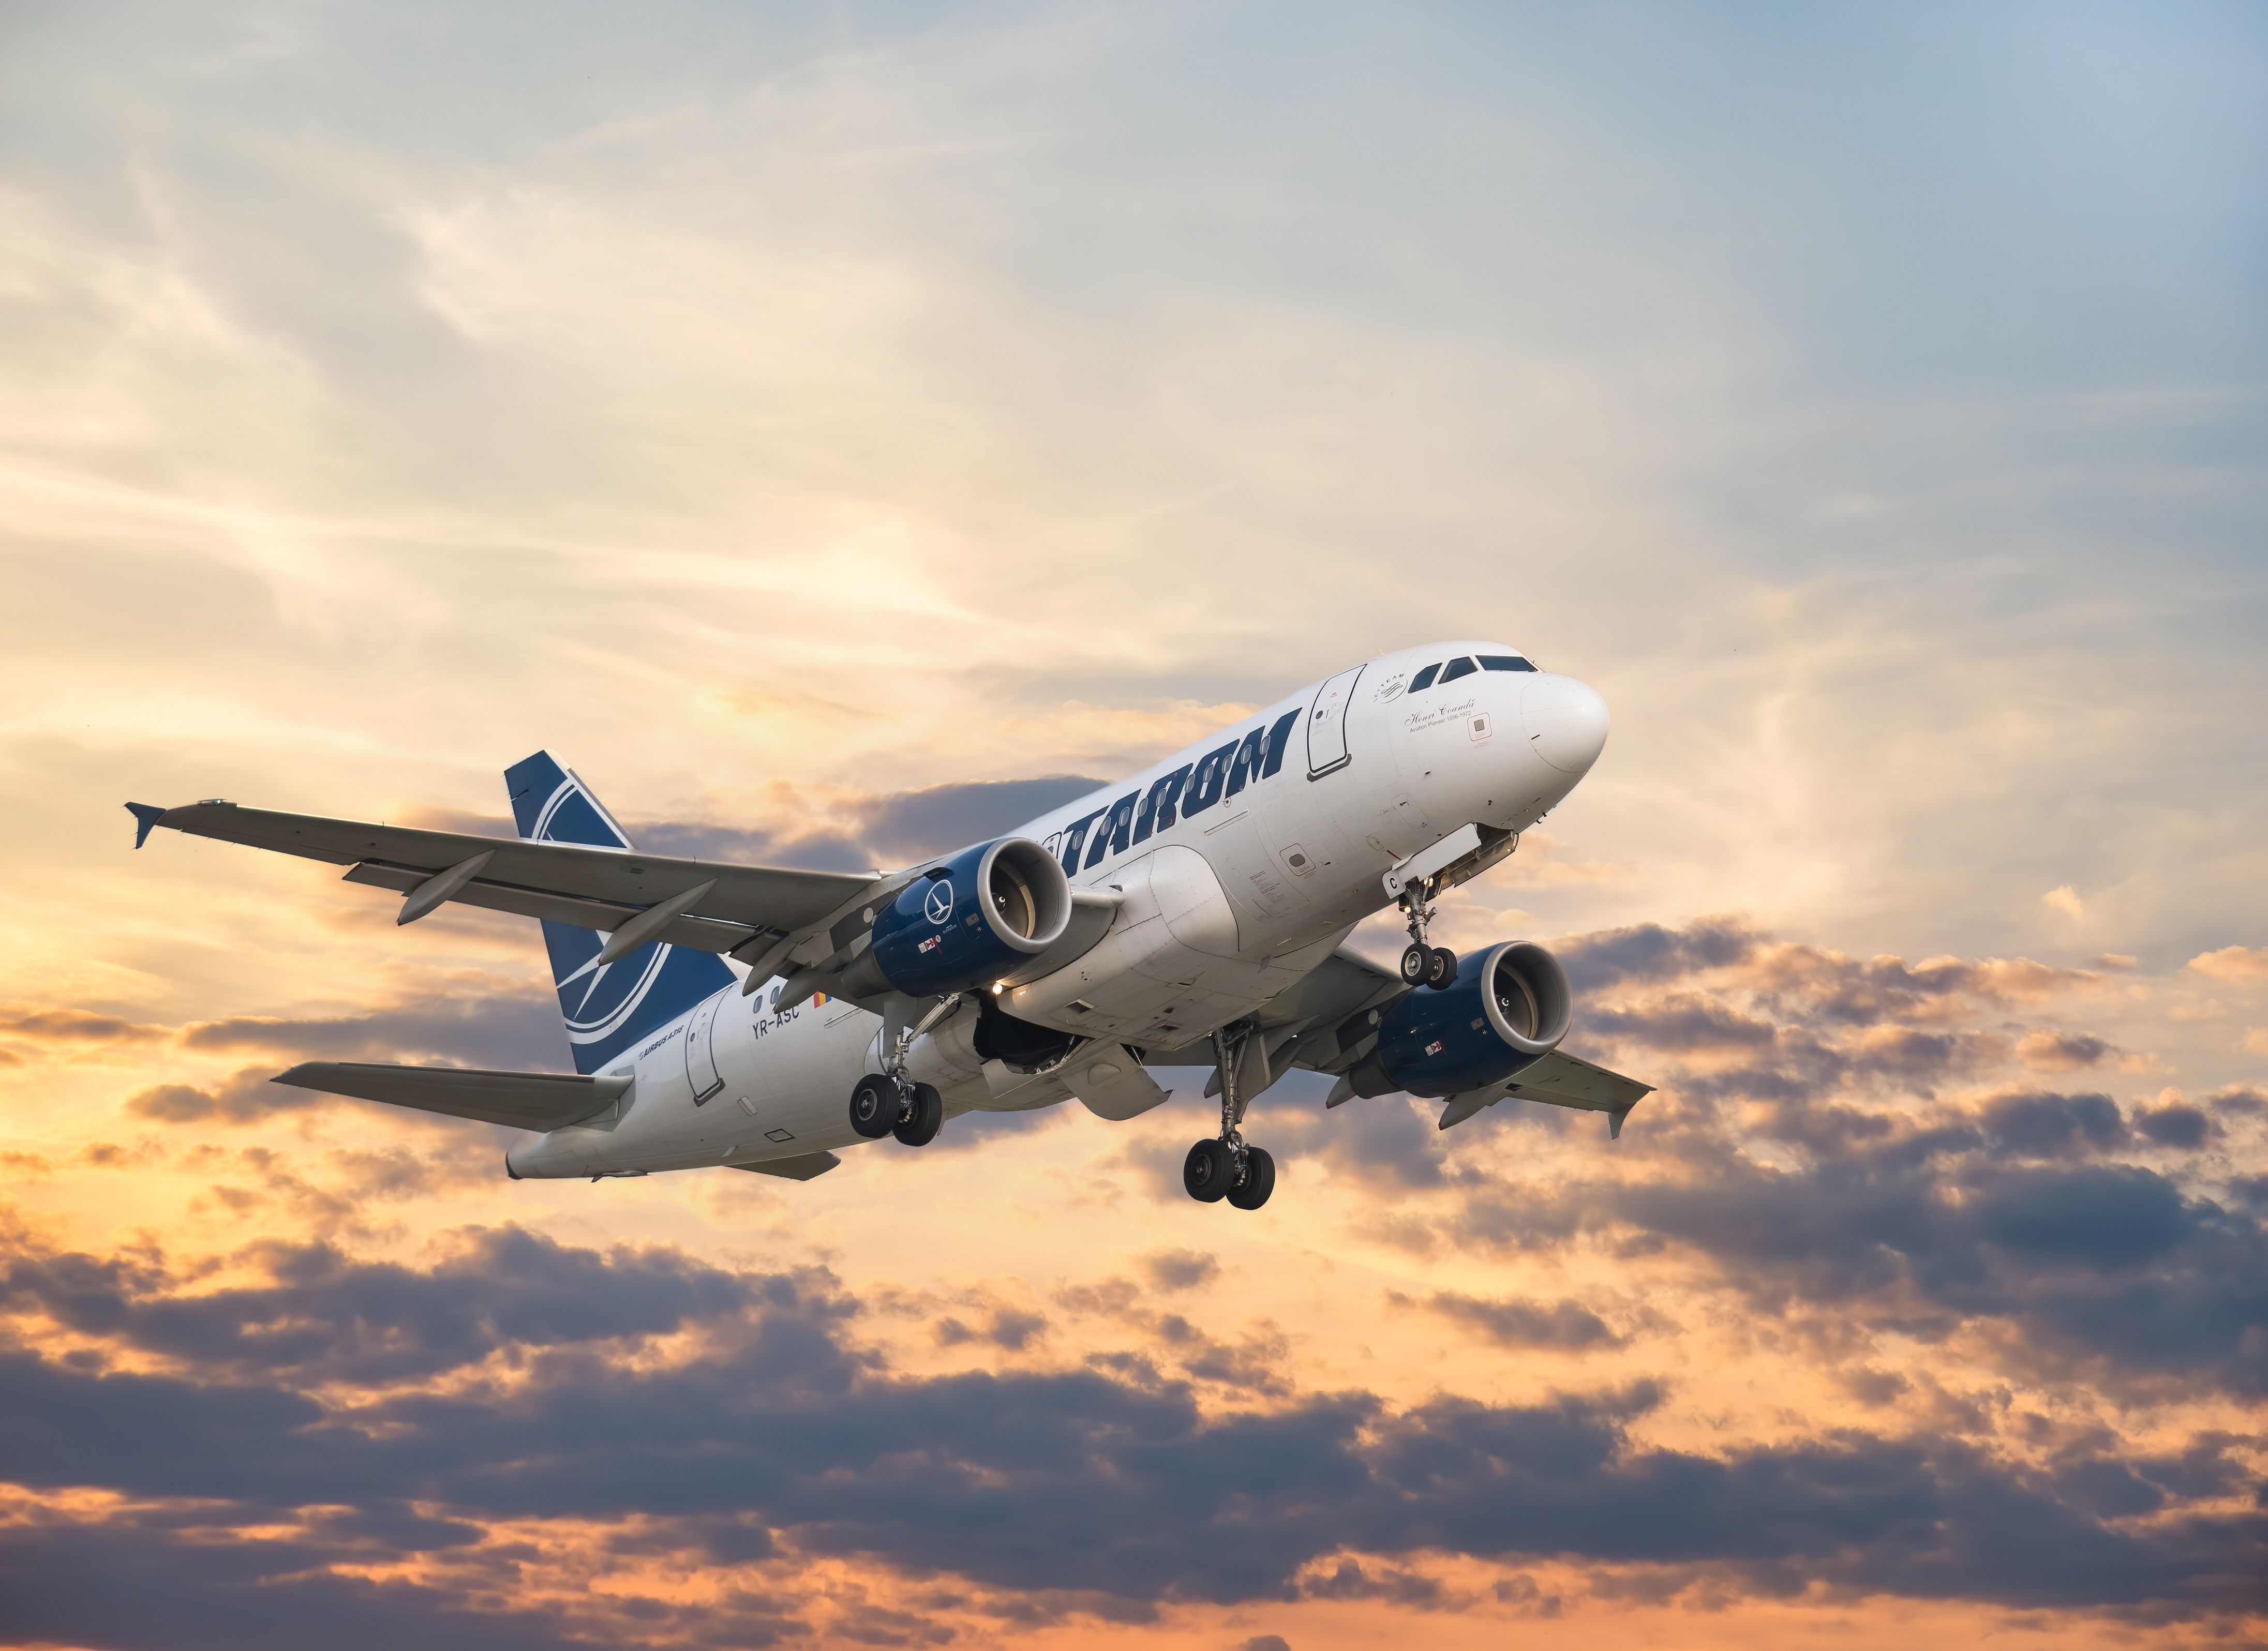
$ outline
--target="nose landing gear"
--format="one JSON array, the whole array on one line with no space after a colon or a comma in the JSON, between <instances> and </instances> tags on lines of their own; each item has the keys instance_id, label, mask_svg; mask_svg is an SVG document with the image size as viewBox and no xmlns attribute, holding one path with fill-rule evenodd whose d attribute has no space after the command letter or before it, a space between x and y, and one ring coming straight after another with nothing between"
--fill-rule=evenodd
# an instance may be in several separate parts
<instances>
[{"instance_id":1,"label":"nose landing gear","mask_svg":"<svg viewBox=\"0 0 2268 1651\"><path fill-rule=\"evenodd\" d=\"M1455 953L1447 948L1431 946L1427 940L1427 927L1434 910L1427 900L1433 889L1433 879L1426 879L1406 885L1396 899L1405 914L1411 943L1400 957L1400 979L1414 987L1421 984L1437 990L1447 988L1456 979L1458 962Z\"/></svg>"},{"instance_id":2,"label":"nose landing gear","mask_svg":"<svg viewBox=\"0 0 2268 1651\"><path fill-rule=\"evenodd\" d=\"M1221 1077L1221 1134L1195 1142L1184 1160L1183 1187L1195 1200L1210 1203L1225 1200L1234 1208L1256 1210L1268 1201L1275 1184L1275 1166L1270 1153L1245 1142L1239 1129L1245 1104L1238 1080L1237 1059L1241 1053L1244 1038L1253 1035L1248 1029L1232 1043L1225 1030L1213 1032L1213 1042Z\"/></svg>"}]
</instances>

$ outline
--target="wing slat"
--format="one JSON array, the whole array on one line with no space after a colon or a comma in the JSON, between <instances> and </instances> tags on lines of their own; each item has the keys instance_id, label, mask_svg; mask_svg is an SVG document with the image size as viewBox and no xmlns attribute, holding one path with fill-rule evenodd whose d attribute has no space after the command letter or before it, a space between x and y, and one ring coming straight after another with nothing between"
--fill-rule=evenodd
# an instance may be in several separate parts
<instances>
[{"instance_id":1,"label":"wing slat","mask_svg":"<svg viewBox=\"0 0 2268 1651\"><path fill-rule=\"evenodd\" d=\"M475 879L450 896L452 902L600 930L614 930L634 916L640 908ZM765 931L689 914L680 914L652 938L666 943L721 953L730 952ZM426 874L411 869L364 862L345 873L344 881L405 892L417 886Z\"/></svg>"}]
</instances>

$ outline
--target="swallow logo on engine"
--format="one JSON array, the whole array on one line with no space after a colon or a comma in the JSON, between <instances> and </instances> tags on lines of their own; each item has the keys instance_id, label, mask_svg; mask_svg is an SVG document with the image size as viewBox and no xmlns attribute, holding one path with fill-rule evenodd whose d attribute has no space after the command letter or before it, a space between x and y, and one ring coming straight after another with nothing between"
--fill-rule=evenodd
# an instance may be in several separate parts
<instances>
[{"instance_id":1,"label":"swallow logo on engine","mask_svg":"<svg viewBox=\"0 0 2268 1651\"><path fill-rule=\"evenodd\" d=\"M932 882L924 901L924 912L929 920L935 925L942 926L949 921L953 913L954 899L953 886L949 880L941 878Z\"/></svg>"}]
</instances>

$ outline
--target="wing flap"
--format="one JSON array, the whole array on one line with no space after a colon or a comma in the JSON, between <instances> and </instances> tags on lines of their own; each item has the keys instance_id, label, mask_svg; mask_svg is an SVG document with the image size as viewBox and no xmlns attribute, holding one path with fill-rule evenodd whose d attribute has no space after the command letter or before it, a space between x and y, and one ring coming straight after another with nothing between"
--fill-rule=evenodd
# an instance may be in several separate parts
<instances>
[{"instance_id":1,"label":"wing flap","mask_svg":"<svg viewBox=\"0 0 2268 1651\"><path fill-rule=\"evenodd\" d=\"M743 940L760 931L793 932L823 921L879 885L872 875L737 865L555 842L524 840L333 819L205 802L165 811L150 823L204 837L348 866L365 864L422 881L456 867L475 855L488 855L482 874L453 899L541 917L554 913L532 909L538 897L586 903L557 920L586 927L619 927L620 919L610 915L603 926L589 921L606 906L637 913L710 882L716 884L679 923L702 921L740 928ZM713 929L702 940L696 927L682 943L718 950ZM378 883L376 873L350 879ZM397 880L379 886L414 887Z\"/></svg>"},{"instance_id":2,"label":"wing flap","mask_svg":"<svg viewBox=\"0 0 2268 1651\"><path fill-rule=\"evenodd\" d=\"M1611 1138L1618 1139L1627 1113L1654 1088L1554 1049L1510 1080L1450 1096L1436 1126L1445 1131L1508 1096L1571 1109L1607 1113Z\"/></svg>"},{"instance_id":3,"label":"wing flap","mask_svg":"<svg viewBox=\"0 0 2268 1651\"><path fill-rule=\"evenodd\" d=\"M475 878L450 895L451 902L599 930L614 931L637 915L639 908ZM685 914L673 919L649 940L718 953L730 952L767 930ZM421 870L363 861L344 873L344 881L408 893L431 875Z\"/></svg>"},{"instance_id":4,"label":"wing flap","mask_svg":"<svg viewBox=\"0 0 2268 1651\"><path fill-rule=\"evenodd\" d=\"M1602 1068L1556 1049L1520 1073L1505 1087L1511 1095L1564 1107L1614 1113L1626 1112L1654 1088Z\"/></svg>"},{"instance_id":5,"label":"wing flap","mask_svg":"<svg viewBox=\"0 0 2268 1651\"><path fill-rule=\"evenodd\" d=\"M630 1088L631 1079L363 1063L312 1062L299 1064L272 1079L274 1082L416 1110L541 1132L583 1121L607 1109Z\"/></svg>"}]
</instances>

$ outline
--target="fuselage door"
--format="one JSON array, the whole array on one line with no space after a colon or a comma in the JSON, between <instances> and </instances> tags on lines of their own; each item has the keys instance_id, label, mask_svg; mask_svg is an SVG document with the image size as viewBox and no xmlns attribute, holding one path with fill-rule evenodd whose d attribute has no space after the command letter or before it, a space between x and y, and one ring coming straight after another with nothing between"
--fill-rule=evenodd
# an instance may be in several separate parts
<instances>
[{"instance_id":1,"label":"fuselage door","mask_svg":"<svg viewBox=\"0 0 2268 1651\"><path fill-rule=\"evenodd\" d=\"M696 1104L704 1102L724 1086L715 1057L714 1030L718 1012L727 994L718 994L694 1009L687 1031L685 1047L687 1074Z\"/></svg>"},{"instance_id":2,"label":"fuselage door","mask_svg":"<svg viewBox=\"0 0 2268 1651\"><path fill-rule=\"evenodd\" d=\"M1347 765L1351 760L1346 737L1346 714L1357 682L1366 667L1359 665L1328 679L1318 691L1307 720L1309 777L1314 779Z\"/></svg>"}]
</instances>

